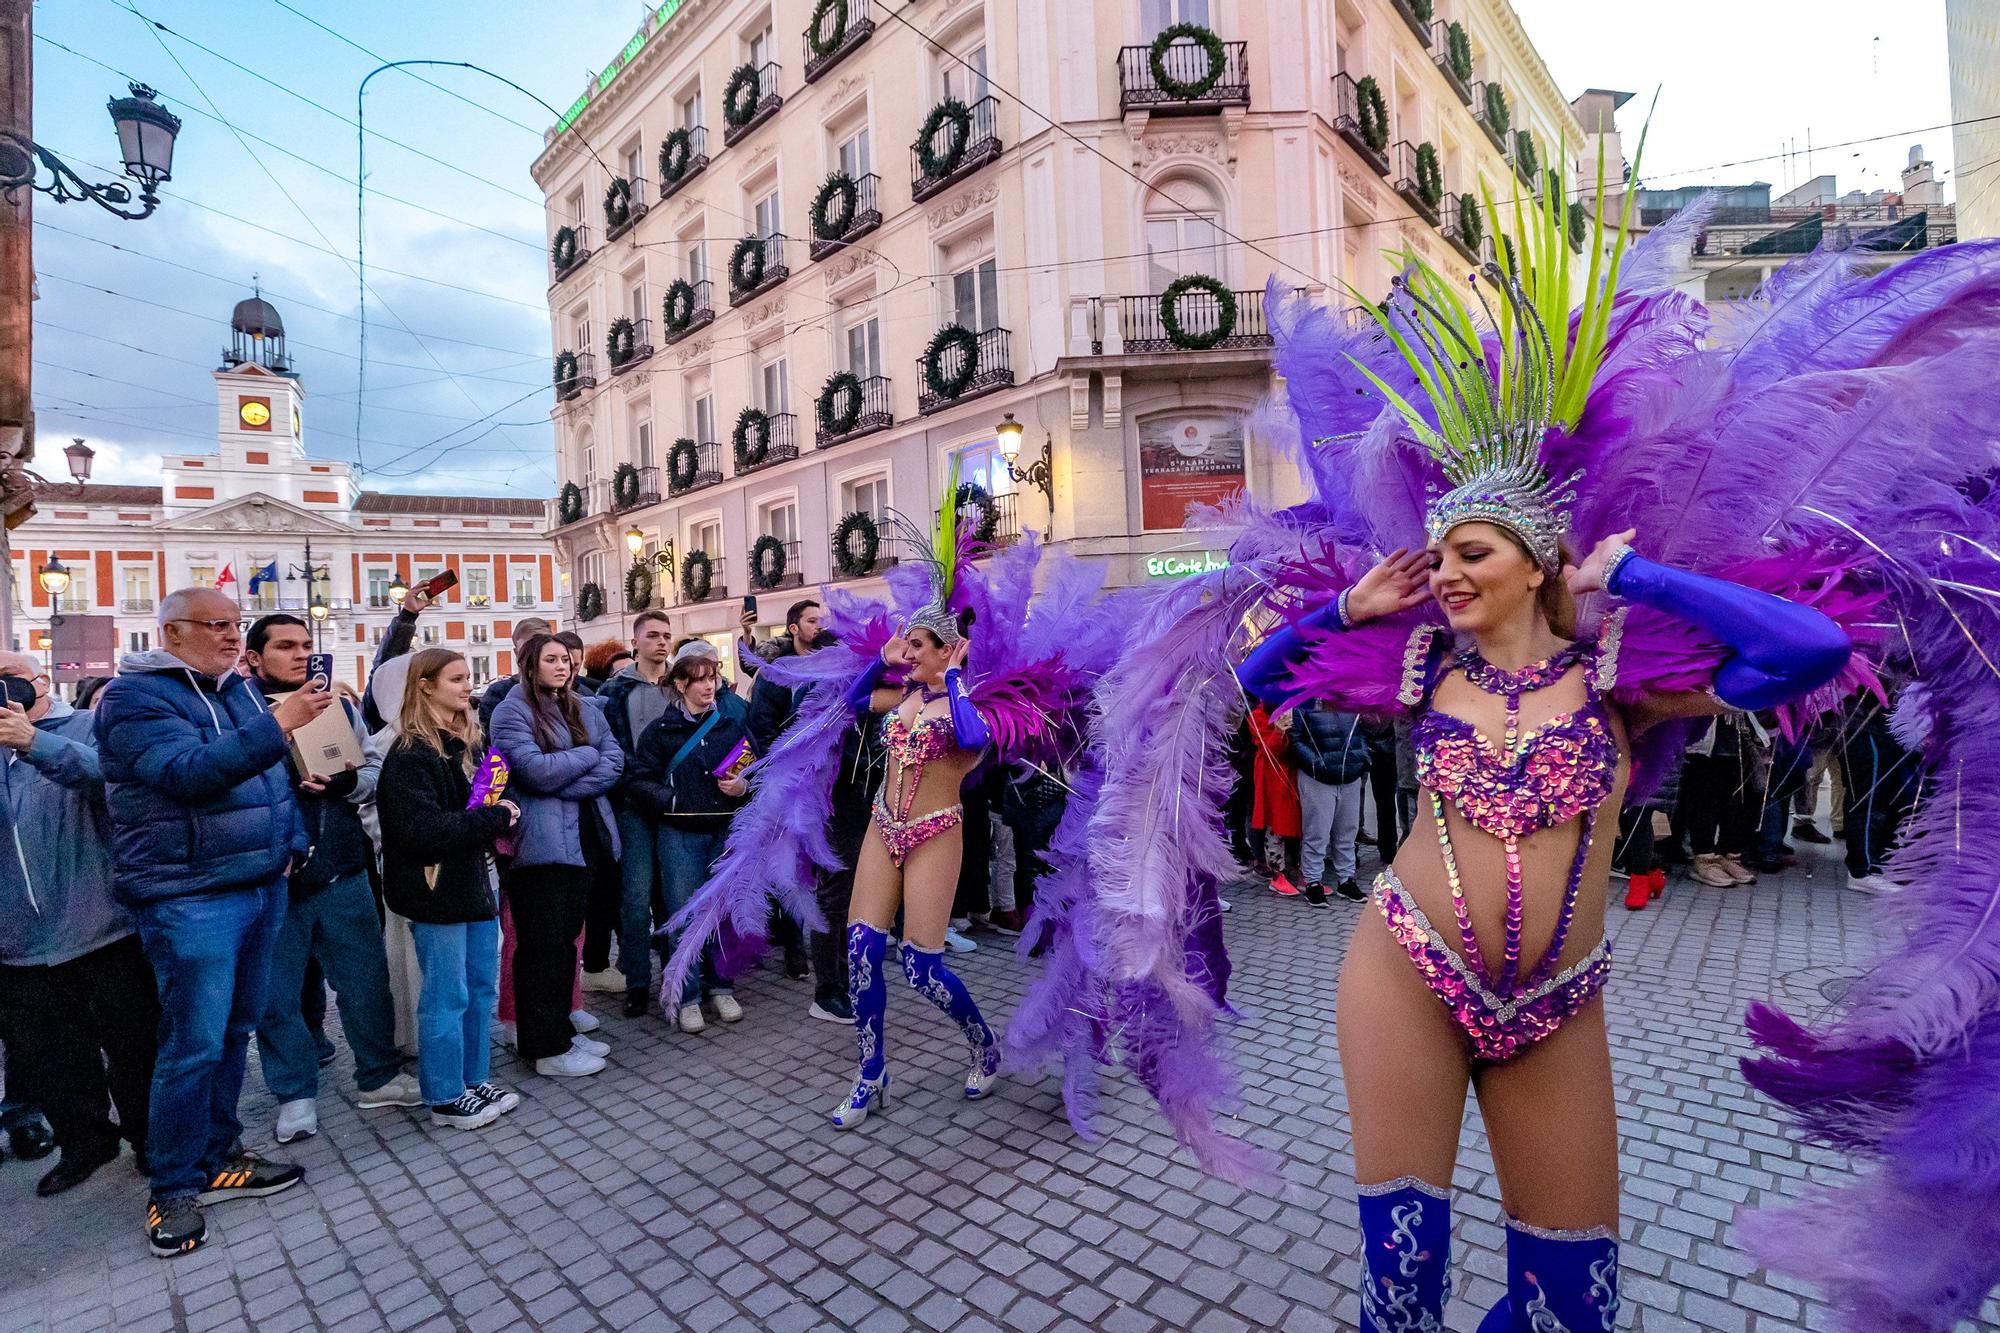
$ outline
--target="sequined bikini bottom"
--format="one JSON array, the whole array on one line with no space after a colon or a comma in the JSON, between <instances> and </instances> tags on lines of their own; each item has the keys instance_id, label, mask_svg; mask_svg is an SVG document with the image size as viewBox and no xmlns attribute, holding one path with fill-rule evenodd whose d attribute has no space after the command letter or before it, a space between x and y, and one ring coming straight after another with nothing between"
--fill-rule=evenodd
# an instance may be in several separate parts
<instances>
[{"instance_id":1,"label":"sequined bikini bottom","mask_svg":"<svg viewBox=\"0 0 2000 1333\"><path fill-rule=\"evenodd\" d=\"M907 821L896 820L882 795L878 795L873 810L873 819L893 863L900 868L909 854L926 841L962 824L964 816L962 804L955 804Z\"/></svg>"},{"instance_id":2,"label":"sequined bikini bottom","mask_svg":"<svg viewBox=\"0 0 2000 1333\"><path fill-rule=\"evenodd\" d=\"M1611 950L1608 938L1601 940L1585 957L1536 985L1501 996L1445 940L1391 870L1382 870L1373 883L1373 896L1392 934L1405 948L1423 980L1444 1005L1469 1042L1475 1065L1505 1062L1556 1031L1561 1023L1584 1008L1601 990L1610 974Z\"/></svg>"}]
</instances>

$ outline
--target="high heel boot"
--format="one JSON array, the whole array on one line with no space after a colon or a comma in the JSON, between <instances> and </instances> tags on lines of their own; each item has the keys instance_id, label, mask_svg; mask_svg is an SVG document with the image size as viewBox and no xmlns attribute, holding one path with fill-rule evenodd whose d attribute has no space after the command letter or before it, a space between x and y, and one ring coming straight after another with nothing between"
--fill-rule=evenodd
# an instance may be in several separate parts
<instances>
[{"instance_id":1,"label":"high heel boot","mask_svg":"<svg viewBox=\"0 0 2000 1333\"><path fill-rule=\"evenodd\" d=\"M984 1097L996 1079L1000 1063L999 1044L961 980L944 964L942 953L916 949L905 939L901 949L904 971L910 985L940 1008L964 1033L971 1048L972 1065L964 1087L964 1095L969 1100Z\"/></svg>"},{"instance_id":2,"label":"high heel boot","mask_svg":"<svg viewBox=\"0 0 2000 1333\"><path fill-rule=\"evenodd\" d=\"M1613 1333L1618 1309L1618 1243L1613 1229L1551 1230L1534 1227L1510 1218L1507 1225L1508 1294L1481 1322L1478 1333L1541 1333L1545 1330L1567 1333Z\"/></svg>"},{"instance_id":3,"label":"high heel boot","mask_svg":"<svg viewBox=\"0 0 2000 1333\"><path fill-rule=\"evenodd\" d=\"M1451 1203L1448 1191L1408 1175L1385 1183L1359 1187L1358 1200L1362 1237L1361 1327L1364 1333L1443 1333L1444 1309L1450 1294Z\"/></svg>"},{"instance_id":4,"label":"high heel boot","mask_svg":"<svg viewBox=\"0 0 2000 1333\"><path fill-rule=\"evenodd\" d=\"M884 1041L884 1017L886 1006L886 985L883 970L888 936L882 931L859 921L850 923L847 934L848 987L859 1058L859 1076L848 1096L829 1115L836 1128L849 1129L861 1125L872 1109L886 1109L888 1102L888 1079Z\"/></svg>"}]
</instances>

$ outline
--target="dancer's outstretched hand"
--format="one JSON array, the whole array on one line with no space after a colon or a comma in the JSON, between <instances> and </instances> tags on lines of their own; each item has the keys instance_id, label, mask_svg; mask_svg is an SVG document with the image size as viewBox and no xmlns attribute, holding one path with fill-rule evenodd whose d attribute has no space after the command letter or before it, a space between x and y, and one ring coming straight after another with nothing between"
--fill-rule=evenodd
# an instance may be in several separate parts
<instances>
[{"instance_id":1,"label":"dancer's outstretched hand","mask_svg":"<svg viewBox=\"0 0 2000 1333\"><path fill-rule=\"evenodd\" d=\"M969 637L961 637L959 641L953 646L948 655L946 669L962 669L968 659L970 646Z\"/></svg>"},{"instance_id":2,"label":"dancer's outstretched hand","mask_svg":"<svg viewBox=\"0 0 2000 1333\"><path fill-rule=\"evenodd\" d=\"M1399 548L1383 558L1356 583L1347 594L1347 610L1350 621L1356 625L1418 606L1429 597L1428 578L1430 559L1427 551Z\"/></svg>"},{"instance_id":3,"label":"dancer's outstretched hand","mask_svg":"<svg viewBox=\"0 0 2000 1333\"><path fill-rule=\"evenodd\" d=\"M1617 552L1629 546L1637 528L1607 536L1598 543L1580 565L1565 567L1564 579L1572 594L1579 596L1603 589L1605 568Z\"/></svg>"}]
</instances>

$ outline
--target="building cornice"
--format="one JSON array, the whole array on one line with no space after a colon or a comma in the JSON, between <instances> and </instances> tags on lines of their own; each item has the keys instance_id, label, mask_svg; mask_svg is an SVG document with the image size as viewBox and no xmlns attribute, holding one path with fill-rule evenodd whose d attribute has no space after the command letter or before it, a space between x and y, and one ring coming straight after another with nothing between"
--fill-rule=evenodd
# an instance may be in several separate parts
<instances>
[{"instance_id":1,"label":"building cornice","mask_svg":"<svg viewBox=\"0 0 2000 1333\"><path fill-rule=\"evenodd\" d=\"M1487 32L1498 34L1512 53L1518 65L1525 68L1541 94L1545 97L1565 136L1574 135L1573 144L1581 146L1585 130L1569 98L1563 94L1512 6L1504 0L1486 0L1482 7L1488 24Z\"/></svg>"},{"instance_id":2,"label":"building cornice","mask_svg":"<svg viewBox=\"0 0 2000 1333\"><path fill-rule=\"evenodd\" d=\"M603 74L592 75L584 107L568 125L559 130L553 125L545 133L545 147L530 166L530 175L546 193L550 178L571 159L578 142L596 148L590 139L629 100L628 89L651 89L657 69L688 45L710 10L725 0L682 0L664 23L658 22L658 13L669 6L661 4L634 35L634 40L644 35L643 45L599 87Z\"/></svg>"}]
</instances>

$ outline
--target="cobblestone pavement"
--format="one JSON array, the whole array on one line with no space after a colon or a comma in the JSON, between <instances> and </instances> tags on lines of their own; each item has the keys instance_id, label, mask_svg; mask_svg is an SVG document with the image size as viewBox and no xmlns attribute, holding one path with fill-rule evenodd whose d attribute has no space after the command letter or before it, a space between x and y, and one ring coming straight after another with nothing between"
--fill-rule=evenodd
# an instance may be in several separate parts
<instances>
[{"instance_id":1,"label":"cobblestone pavement","mask_svg":"<svg viewBox=\"0 0 2000 1333\"><path fill-rule=\"evenodd\" d=\"M356 1112L341 1095L352 1067L344 1051L329 1073L320 1135L284 1153L308 1167L307 1184L282 1196L210 1209L210 1244L178 1261L151 1258L140 1234L144 1189L125 1158L58 1201L32 1197L37 1165L0 1166L0 1216L10 1251L0 1270L0 1329L636 1329L1199 1330L1355 1328L1356 1244L1345 1113L1331 1021L1331 988L1358 906L1319 913L1242 885L1229 924L1247 1133L1284 1154L1285 1185L1275 1196L1221 1184L1195 1171L1136 1088L1115 1082L1105 1103L1106 1142L1079 1143L1060 1116L1055 1078L1003 1082L990 1102L962 1102L963 1048L938 1014L901 987L892 988L889 1041L899 1100L859 1133L837 1134L821 1118L852 1074L849 1030L804 1019L807 989L767 970L744 986L745 1021L692 1036L604 1013L612 1067L599 1077L565 1083L529 1077L503 1054L495 1076L520 1088L524 1106L483 1134L435 1131L411 1112ZM1837 1174L1835 1158L1795 1146L1737 1073L1744 1003L1774 993L1797 1010L1824 1004L1887 928L1882 903L1844 891L1837 864L1820 860L1749 890L1722 891L1677 882L1654 911L1611 910L1619 967L1608 993L1626 1169L1623 1326L1647 1331L1827 1328L1826 1310L1807 1288L1760 1270L1730 1243L1736 1206ZM1490 1158L1474 1109L1457 1175L1459 1289L1447 1325L1468 1331L1503 1288L1502 1228ZM982 950L954 962L994 1018L1010 1012L1030 974L990 935ZM269 1145L272 1103L253 1067L242 1104L253 1141Z\"/></svg>"}]
</instances>

